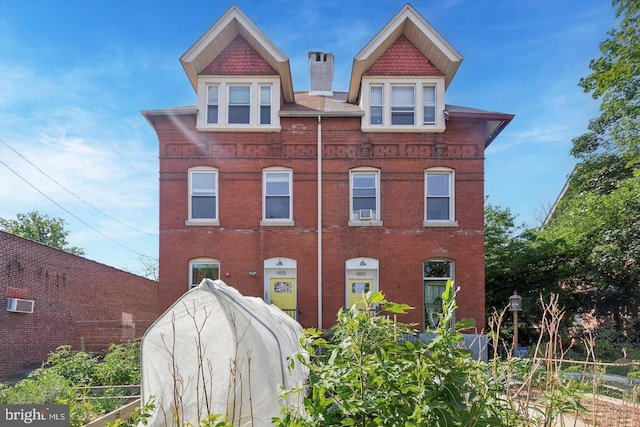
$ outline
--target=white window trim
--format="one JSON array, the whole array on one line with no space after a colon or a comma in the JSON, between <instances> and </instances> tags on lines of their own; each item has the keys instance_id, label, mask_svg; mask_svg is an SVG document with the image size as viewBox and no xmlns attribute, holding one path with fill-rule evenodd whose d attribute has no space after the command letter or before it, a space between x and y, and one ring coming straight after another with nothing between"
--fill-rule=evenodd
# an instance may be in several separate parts
<instances>
[{"instance_id":1,"label":"white window trim","mask_svg":"<svg viewBox=\"0 0 640 427\"><path fill-rule=\"evenodd\" d=\"M360 167L349 170L349 217L348 226L382 226L383 224L381 212L381 185L380 187L381 180L380 176L381 174L379 169L370 167ZM375 173L376 179L376 209L375 207L376 216L376 220L361 220L355 218L353 206L353 176L361 173Z\"/></svg>"},{"instance_id":2,"label":"white window trim","mask_svg":"<svg viewBox=\"0 0 640 427\"><path fill-rule=\"evenodd\" d=\"M445 283L449 280L455 281L455 261L451 259L445 258L430 258L423 261L423 293L422 297L423 313L423 319L425 330L429 328L429 324L428 320L425 315L426 313L426 306L425 300L426 296L425 294L426 290L424 284L425 281L441 281ZM441 277L425 276L424 273L424 262L445 262L449 263L450 267L450 272L449 277L445 278ZM451 320L451 326L455 325L455 311Z\"/></svg>"},{"instance_id":3,"label":"white window trim","mask_svg":"<svg viewBox=\"0 0 640 427\"><path fill-rule=\"evenodd\" d=\"M220 226L219 215L220 198L219 193L219 172L217 168L205 166L197 166L188 169L188 218L185 222L185 225L190 226ZM215 218L192 218L192 176L193 172L212 172L216 174L216 186L215 190L216 204Z\"/></svg>"},{"instance_id":4,"label":"white window trim","mask_svg":"<svg viewBox=\"0 0 640 427\"><path fill-rule=\"evenodd\" d=\"M423 216L423 227L457 227L458 223L455 217L455 172L453 169L444 167L432 167L434 168L429 168L424 171L424 188L423 201L424 205ZM427 210L427 176L429 173L444 174L449 174L449 202L450 220L426 220Z\"/></svg>"},{"instance_id":5,"label":"white window trim","mask_svg":"<svg viewBox=\"0 0 640 427\"><path fill-rule=\"evenodd\" d=\"M277 167L270 167L263 169L262 178L262 218L260 222L260 226L294 226L295 224L293 217L293 172L291 168ZM289 218L266 218L266 196L267 198L266 189L267 180L266 178L268 173L287 173L289 176L288 185L289 183Z\"/></svg>"},{"instance_id":6,"label":"white window trim","mask_svg":"<svg viewBox=\"0 0 640 427\"><path fill-rule=\"evenodd\" d=\"M407 78L403 77L390 78L368 77L363 77L360 106L364 113L361 123L362 130L369 132L427 132L440 133L446 131L445 114L445 86L444 77ZM414 85L414 125L391 125L391 85ZM383 105L382 124L371 125L371 107L370 102L371 86L383 86ZM434 86L436 99L436 124L424 124L424 109L423 86Z\"/></svg>"},{"instance_id":7,"label":"white window trim","mask_svg":"<svg viewBox=\"0 0 640 427\"><path fill-rule=\"evenodd\" d=\"M196 127L198 131L226 131L249 132L261 131L270 132L277 132L281 130L279 114L281 86L279 76L260 76L242 77L220 76L198 76L198 109ZM250 120L250 124L228 124L228 102L229 86L241 86L248 84L251 88ZM271 86L271 124L260 124L260 86ZM218 85L218 123L207 123L207 88L213 85Z\"/></svg>"},{"instance_id":8,"label":"white window trim","mask_svg":"<svg viewBox=\"0 0 640 427\"><path fill-rule=\"evenodd\" d=\"M259 84L258 88L259 92L258 97L258 124L261 126L269 126L272 122L272 113L274 108L273 103L273 88L271 84ZM262 107L269 107L270 114L269 115L269 123L263 124L261 123L262 115ZM268 102L263 102L262 97L262 88L269 88L269 94L268 92L269 97Z\"/></svg>"},{"instance_id":9,"label":"white window trim","mask_svg":"<svg viewBox=\"0 0 640 427\"><path fill-rule=\"evenodd\" d=\"M192 289L194 287L193 282L193 264L217 264L218 270L218 275L220 279L221 273L220 261L212 258L200 257L189 260L189 282L188 289Z\"/></svg>"}]
</instances>

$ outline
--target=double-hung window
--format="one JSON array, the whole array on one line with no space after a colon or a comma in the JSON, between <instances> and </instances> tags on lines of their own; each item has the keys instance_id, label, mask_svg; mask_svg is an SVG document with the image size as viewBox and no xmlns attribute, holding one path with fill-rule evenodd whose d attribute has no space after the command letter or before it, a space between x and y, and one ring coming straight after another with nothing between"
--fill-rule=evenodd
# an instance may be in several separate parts
<instances>
[{"instance_id":1,"label":"double-hung window","mask_svg":"<svg viewBox=\"0 0 640 427\"><path fill-rule=\"evenodd\" d=\"M391 125L414 125L415 107L415 86L411 85L391 85Z\"/></svg>"},{"instance_id":2,"label":"double-hung window","mask_svg":"<svg viewBox=\"0 0 640 427\"><path fill-rule=\"evenodd\" d=\"M292 202L292 171L288 169L276 168L272 168L263 170L263 216L262 225L293 225Z\"/></svg>"},{"instance_id":3,"label":"double-hung window","mask_svg":"<svg viewBox=\"0 0 640 427\"><path fill-rule=\"evenodd\" d=\"M190 279L189 289L198 286L201 282L203 280L207 278L213 280L218 280L220 277L220 264L218 260L207 258L197 258L189 262L190 267L189 270Z\"/></svg>"},{"instance_id":4,"label":"double-hung window","mask_svg":"<svg viewBox=\"0 0 640 427\"><path fill-rule=\"evenodd\" d=\"M271 96L271 85L260 85L260 124L263 125L267 124L271 124L271 103L272 105Z\"/></svg>"},{"instance_id":5,"label":"double-hung window","mask_svg":"<svg viewBox=\"0 0 640 427\"><path fill-rule=\"evenodd\" d=\"M440 133L446 130L444 78L438 77L372 77L363 78L361 105L364 114L361 122L363 131L378 132L396 132L400 131L415 132L427 132Z\"/></svg>"},{"instance_id":6,"label":"double-hung window","mask_svg":"<svg viewBox=\"0 0 640 427\"><path fill-rule=\"evenodd\" d=\"M447 281L453 280L453 263L448 260L426 260L423 264L424 300L424 323L426 327L434 328L438 326L440 321L440 317L442 312L442 294L446 287Z\"/></svg>"},{"instance_id":7,"label":"double-hung window","mask_svg":"<svg viewBox=\"0 0 640 427\"><path fill-rule=\"evenodd\" d=\"M253 131L266 132L280 131L280 122L279 111L281 94L279 77L273 76L200 76L198 80L198 109L196 121L196 130L209 132L232 131L249 132Z\"/></svg>"},{"instance_id":8,"label":"double-hung window","mask_svg":"<svg viewBox=\"0 0 640 427\"><path fill-rule=\"evenodd\" d=\"M380 218L380 186L379 171L367 168L360 168L351 171L350 176L350 213L350 225L381 225Z\"/></svg>"},{"instance_id":9,"label":"double-hung window","mask_svg":"<svg viewBox=\"0 0 640 427\"><path fill-rule=\"evenodd\" d=\"M249 124L251 115L251 85L231 85L227 87L229 91L228 96L228 124Z\"/></svg>"},{"instance_id":10,"label":"double-hung window","mask_svg":"<svg viewBox=\"0 0 640 427\"><path fill-rule=\"evenodd\" d=\"M436 87L432 85L424 85L423 88L423 125L436 125Z\"/></svg>"},{"instance_id":11,"label":"double-hung window","mask_svg":"<svg viewBox=\"0 0 640 427\"><path fill-rule=\"evenodd\" d=\"M372 85L370 88L370 125L383 125L383 85Z\"/></svg>"},{"instance_id":12,"label":"double-hung window","mask_svg":"<svg viewBox=\"0 0 640 427\"><path fill-rule=\"evenodd\" d=\"M455 218L454 214L455 210L454 199L454 171L446 168L433 168L426 170L425 175L425 226L432 225L455 225Z\"/></svg>"},{"instance_id":13,"label":"double-hung window","mask_svg":"<svg viewBox=\"0 0 640 427\"><path fill-rule=\"evenodd\" d=\"M208 85L207 88L207 123L212 124L217 124L219 120L218 118L219 102L219 85Z\"/></svg>"},{"instance_id":14,"label":"double-hung window","mask_svg":"<svg viewBox=\"0 0 640 427\"><path fill-rule=\"evenodd\" d=\"M218 173L217 169L208 167L194 167L189 170L189 201L187 225L218 225Z\"/></svg>"}]
</instances>

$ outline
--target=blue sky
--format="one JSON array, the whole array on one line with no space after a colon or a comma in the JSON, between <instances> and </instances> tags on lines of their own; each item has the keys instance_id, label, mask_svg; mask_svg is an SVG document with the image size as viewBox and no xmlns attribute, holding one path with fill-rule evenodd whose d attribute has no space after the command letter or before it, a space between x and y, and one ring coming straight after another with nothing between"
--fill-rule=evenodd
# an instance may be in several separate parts
<instances>
[{"instance_id":1,"label":"blue sky","mask_svg":"<svg viewBox=\"0 0 640 427\"><path fill-rule=\"evenodd\" d=\"M88 258L133 272L141 272L140 255L158 257L158 161L156 136L139 111L196 104L196 95L178 59L233 3L217 0L0 0L0 218L13 219L16 214L33 210L66 220L70 244L84 248ZM579 79L589 74L588 61L599 56L598 45L616 23L610 2L599 0L419 0L410 4L465 57L447 92L446 103L517 115L486 152L486 190L490 203L512 210L518 221L536 227L561 190L576 161L569 154L572 139L585 132L589 119L597 116L599 104L577 86ZM238 0L236 4L290 60L295 91L308 91L307 51L333 52L335 61L333 90L346 91L353 58L404 5L407 0L327 0L321 1L287 0L254 1Z\"/></svg>"}]
</instances>

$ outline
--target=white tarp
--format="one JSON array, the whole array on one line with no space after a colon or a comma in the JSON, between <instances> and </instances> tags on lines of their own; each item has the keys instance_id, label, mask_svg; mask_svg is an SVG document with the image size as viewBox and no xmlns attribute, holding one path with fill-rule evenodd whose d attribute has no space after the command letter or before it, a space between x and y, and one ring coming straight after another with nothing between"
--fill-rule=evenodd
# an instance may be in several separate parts
<instances>
[{"instance_id":1,"label":"white tarp","mask_svg":"<svg viewBox=\"0 0 640 427\"><path fill-rule=\"evenodd\" d=\"M298 393L289 401L281 396L282 388L302 387L308 372L300 362L290 369L289 357L301 352L299 341L303 330L297 322L276 307L268 305L260 298L244 297L238 291L219 280L204 279L200 285L186 293L167 310L145 333L141 346L141 392L143 405L153 398L155 409L148 421L149 426L181 426L188 422L195 426L209 414L221 414L236 426L271 426L271 418L279 415L281 407L289 404L300 406Z\"/></svg>"}]
</instances>

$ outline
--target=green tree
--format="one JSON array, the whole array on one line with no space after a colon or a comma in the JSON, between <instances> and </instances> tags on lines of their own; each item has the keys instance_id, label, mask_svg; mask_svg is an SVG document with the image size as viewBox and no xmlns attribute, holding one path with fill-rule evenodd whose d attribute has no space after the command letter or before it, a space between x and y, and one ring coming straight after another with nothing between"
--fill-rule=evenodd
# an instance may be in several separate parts
<instances>
[{"instance_id":1,"label":"green tree","mask_svg":"<svg viewBox=\"0 0 640 427\"><path fill-rule=\"evenodd\" d=\"M609 31L607 39L600 44L601 57L590 62L591 74L580 80L580 86L595 99L601 99L600 115L589 122L588 132L574 139L571 153L579 161L569 180L569 190L557 206L555 218L538 234L541 241L556 247L556 253L563 258L564 273L560 283L564 289L583 296L583 306L585 310L595 309L597 314L614 316L618 331L632 325L624 320L636 318L640 301L640 180L640 42L640 0L613 0L619 25Z\"/></svg>"},{"instance_id":2,"label":"green tree","mask_svg":"<svg viewBox=\"0 0 640 427\"><path fill-rule=\"evenodd\" d=\"M67 239L69 231L65 229L65 221L61 218L52 218L45 214L41 214L37 211L32 211L25 214L21 213L17 214L17 219L11 221L0 217L0 229L9 233L51 246L77 255L84 255L84 250L74 246L69 246Z\"/></svg>"},{"instance_id":3,"label":"green tree","mask_svg":"<svg viewBox=\"0 0 640 427\"><path fill-rule=\"evenodd\" d=\"M616 188L607 194L588 192L563 200L559 215L540 233L540 238L544 241L558 246L568 255L566 265L568 273L562 283L585 296L585 309L595 309L597 314L614 316L619 331L632 324L625 325L624 319L636 319L640 302L640 222L640 170L631 177L617 182Z\"/></svg>"},{"instance_id":4,"label":"green tree","mask_svg":"<svg viewBox=\"0 0 640 427\"><path fill-rule=\"evenodd\" d=\"M583 298L574 288L565 286L565 278L571 275L573 266L571 262L573 255L565 243L559 239L541 239L539 229L528 229L521 225L516 225L516 217L508 210L487 203L485 207L485 268L486 310L488 319L495 309L499 312L508 304L508 299L516 290L523 299L523 310L520 323L523 328L520 335L523 342L528 341L526 323L537 323L543 313L538 302L541 294L546 300L554 293L559 296L559 302L569 314L568 319L581 305Z\"/></svg>"},{"instance_id":5,"label":"green tree","mask_svg":"<svg viewBox=\"0 0 640 427\"><path fill-rule=\"evenodd\" d=\"M607 39L600 44L601 57L591 61L590 66L592 73L580 80L579 85L595 99L601 99L600 116L591 120L588 126L589 131L574 140L571 153L582 161L573 177L576 183L588 184L583 188L590 188L589 183L593 186L602 186L601 181L609 182L629 178L640 163L640 128L638 124L640 117L640 0L613 0L613 5L617 8L616 16L619 20L619 27L609 30ZM615 186L608 185L610 191ZM585 175L591 179L583 179Z\"/></svg>"}]
</instances>

